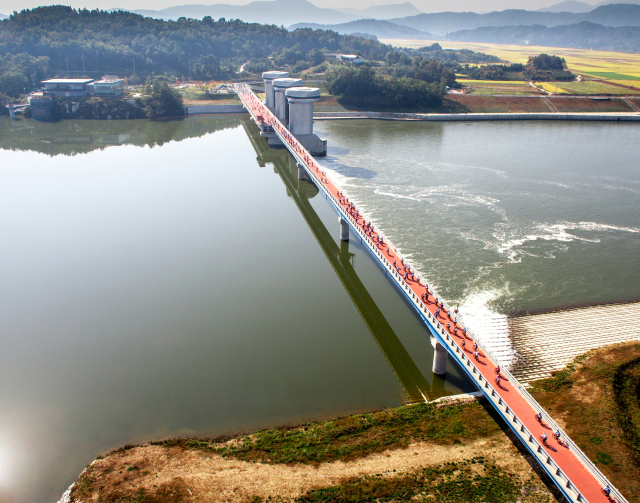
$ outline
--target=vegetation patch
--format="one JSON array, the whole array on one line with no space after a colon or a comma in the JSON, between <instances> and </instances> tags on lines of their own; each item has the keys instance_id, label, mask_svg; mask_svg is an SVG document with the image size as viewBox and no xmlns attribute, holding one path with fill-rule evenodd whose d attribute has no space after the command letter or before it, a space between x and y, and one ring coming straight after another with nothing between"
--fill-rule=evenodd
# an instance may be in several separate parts
<instances>
[{"instance_id":1,"label":"vegetation patch","mask_svg":"<svg viewBox=\"0 0 640 503\"><path fill-rule=\"evenodd\" d=\"M573 94L598 95L627 95L640 94L640 91L612 85L604 82L594 81L582 81L578 82L569 82L561 84L561 88Z\"/></svg>"},{"instance_id":2,"label":"vegetation patch","mask_svg":"<svg viewBox=\"0 0 640 503\"><path fill-rule=\"evenodd\" d=\"M593 351L578 357L564 369L554 373L550 378L532 382L531 393L546 410L553 410L554 418L564 425L566 432L598 467L630 501L640 501L640 342L617 345Z\"/></svg>"},{"instance_id":3,"label":"vegetation patch","mask_svg":"<svg viewBox=\"0 0 640 503\"><path fill-rule=\"evenodd\" d=\"M520 478L480 456L468 460L425 468L398 476L387 476L379 475L354 478L345 481L341 484L311 491L298 498L298 503L330 503L406 501L416 500L443 501L450 503L484 502L503 503L518 501L550 501L548 494L538 493L533 479L523 482Z\"/></svg>"},{"instance_id":4,"label":"vegetation patch","mask_svg":"<svg viewBox=\"0 0 640 503\"><path fill-rule=\"evenodd\" d=\"M635 77L637 76L623 74L615 72L588 72L589 75L610 79L617 80L640 81L640 77Z\"/></svg>"},{"instance_id":5,"label":"vegetation patch","mask_svg":"<svg viewBox=\"0 0 640 503\"><path fill-rule=\"evenodd\" d=\"M434 443L448 445L463 443L482 437L487 437L499 432L500 428L479 403L448 407L438 407L432 404L421 404L342 418L332 421L312 423L300 427L265 430L223 442L219 439L172 439L164 441L161 445L182 447L216 453L241 460L274 463L318 463L339 460L348 460L360 458L372 453L394 448L405 447L414 442L427 441Z\"/></svg>"}]
</instances>

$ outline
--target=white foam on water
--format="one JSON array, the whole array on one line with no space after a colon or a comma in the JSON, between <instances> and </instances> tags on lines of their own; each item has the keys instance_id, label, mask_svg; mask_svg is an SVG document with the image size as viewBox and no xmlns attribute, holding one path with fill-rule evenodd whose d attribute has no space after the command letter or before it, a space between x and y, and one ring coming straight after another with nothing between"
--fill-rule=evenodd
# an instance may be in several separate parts
<instances>
[{"instance_id":1,"label":"white foam on water","mask_svg":"<svg viewBox=\"0 0 640 503\"><path fill-rule=\"evenodd\" d=\"M496 312L490 306L491 302L505 295L506 291L492 290L485 290L469 293L460 304L460 309L465 325L472 330L473 334L487 350L491 352L500 365L508 369L516 360L517 354L509 336L507 316Z\"/></svg>"},{"instance_id":2,"label":"white foam on water","mask_svg":"<svg viewBox=\"0 0 640 503\"><path fill-rule=\"evenodd\" d=\"M597 237L589 238L578 235L569 231L602 232L616 231L620 232L639 233L640 229L633 227L626 227L590 222L562 222L554 224L542 223L534 224L527 234L522 235L520 229L510 229L504 224L497 224L493 236L498 243L488 244L485 248L494 249L500 254L505 256L510 262L516 263L521 261L521 256L525 252L516 249L527 243L540 240L547 241L555 241L563 243L578 241L593 243L600 243L601 239Z\"/></svg>"}]
</instances>

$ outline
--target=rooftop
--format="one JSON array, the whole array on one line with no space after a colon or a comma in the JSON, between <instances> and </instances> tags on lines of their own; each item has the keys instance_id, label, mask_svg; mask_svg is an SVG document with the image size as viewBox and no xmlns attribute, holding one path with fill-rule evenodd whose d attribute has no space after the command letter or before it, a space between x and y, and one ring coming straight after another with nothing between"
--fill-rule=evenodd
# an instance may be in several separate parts
<instances>
[{"instance_id":1,"label":"rooftop","mask_svg":"<svg viewBox=\"0 0 640 503\"><path fill-rule=\"evenodd\" d=\"M50 84L86 84L91 82L95 79L50 79L48 80L42 81L43 84L47 83Z\"/></svg>"}]
</instances>

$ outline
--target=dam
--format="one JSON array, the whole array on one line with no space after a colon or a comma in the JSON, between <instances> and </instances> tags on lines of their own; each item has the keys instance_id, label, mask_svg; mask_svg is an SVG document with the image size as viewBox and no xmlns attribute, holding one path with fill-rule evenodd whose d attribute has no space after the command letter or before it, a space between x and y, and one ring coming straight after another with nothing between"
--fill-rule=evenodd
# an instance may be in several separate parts
<instances>
[{"instance_id":1,"label":"dam","mask_svg":"<svg viewBox=\"0 0 640 503\"><path fill-rule=\"evenodd\" d=\"M446 372L447 355L451 356L496 410L569 501L607 501L601 488L611 485L606 478L539 405L513 375L503 368L498 374L503 378L496 377L496 371L499 367L497 360L465 324L460 316L441 299L433 288L397 250L378 228L355 206L346 193L334 183L309 151L285 125L288 121L286 110L274 113L245 85L236 85L238 96L256 124L268 139L270 146L278 141L288 149L297 162L299 178L311 181L325 196L328 203L336 210L340 241L347 242L351 230L368 249L394 284L424 322L435 350L433 365L433 373L442 374ZM540 438L544 428L562 432L564 447L558 449ZM627 501L612 487L612 494L618 502Z\"/></svg>"}]
</instances>

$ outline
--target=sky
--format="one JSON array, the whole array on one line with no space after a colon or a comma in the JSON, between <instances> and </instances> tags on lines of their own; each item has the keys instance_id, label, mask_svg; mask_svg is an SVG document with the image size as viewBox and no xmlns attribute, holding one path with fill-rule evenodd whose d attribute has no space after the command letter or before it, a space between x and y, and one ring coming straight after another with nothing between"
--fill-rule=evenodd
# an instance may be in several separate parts
<instances>
[{"instance_id":1,"label":"sky","mask_svg":"<svg viewBox=\"0 0 640 503\"><path fill-rule=\"evenodd\" d=\"M463 11L484 12L514 8L521 9L534 10L556 4L563 0L480 0L410 0L416 7L424 12ZM97 8L108 9L119 7L125 7L130 10L137 9L147 9L158 10L172 6L190 4L209 4L222 3L238 5L249 3L249 0L65 0L58 0L56 4L69 5L76 8L85 7L91 9ZM372 5L401 3L397 1L391 0L311 0L316 6L330 8L364 8ZM7 14L27 8L32 8L43 4L42 0L0 0L0 13ZM580 0L586 3L593 4L598 3L599 0Z\"/></svg>"}]
</instances>

